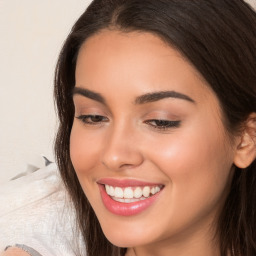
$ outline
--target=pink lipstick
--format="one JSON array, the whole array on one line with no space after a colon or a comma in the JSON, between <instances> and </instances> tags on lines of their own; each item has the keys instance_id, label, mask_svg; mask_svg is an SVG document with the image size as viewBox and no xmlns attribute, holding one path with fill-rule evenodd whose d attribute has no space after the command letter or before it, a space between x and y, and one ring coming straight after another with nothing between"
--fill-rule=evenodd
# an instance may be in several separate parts
<instances>
[{"instance_id":1,"label":"pink lipstick","mask_svg":"<svg viewBox=\"0 0 256 256\"><path fill-rule=\"evenodd\" d=\"M97 182L99 186L101 196L104 206L112 213L118 215L125 216L129 216L138 214L150 207L159 197L164 186L160 184L145 182L134 180L121 180L106 178L107 179L102 179Z\"/></svg>"}]
</instances>

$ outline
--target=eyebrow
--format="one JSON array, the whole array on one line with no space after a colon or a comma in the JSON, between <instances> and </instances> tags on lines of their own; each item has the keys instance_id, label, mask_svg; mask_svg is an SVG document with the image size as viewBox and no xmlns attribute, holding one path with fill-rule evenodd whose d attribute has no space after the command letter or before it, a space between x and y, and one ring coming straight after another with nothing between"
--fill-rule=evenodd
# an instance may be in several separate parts
<instances>
[{"instance_id":1,"label":"eyebrow","mask_svg":"<svg viewBox=\"0 0 256 256\"><path fill-rule=\"evenodd\" d=\"M159 91L157 92L147 93L137 97L135 100L135 104L144 104L161 100L167 98L175 98L185 100L189 102L196 103L193 99L186 95L175 91ZM79 87L74 87L72 91L73 96L77 94L91 99L106 105L106 102L103 96L99 93L91 91L91 90Z\"/></svg>"},{"instance_id":2,"label":"eyebrow","mask_svg":"<svg viewBox=\"0 0 256 256\"><path fill-rule=\"evenodd\" d=\"M143 104L153 102L167 98L175 98L185 100L194 103L196 102L193 99L186 95L175 91L160 91L158 92L154 92L145 94L140 96L136 98L135 103L136 104Z\"/></svg>"},{"instance_id":3,"label":"eyebrow","mask_svg":"<svg viewBox=\"0 0 256 256\"><path fill-rule=\"evenodd\" d=\"M77 94L88 98L99 102L106 105L106 102L102 95L99 93L97 93L87 89L79 87L74 87L72 91L72 96L76 95Z\"/></svg>"}]
</instances>

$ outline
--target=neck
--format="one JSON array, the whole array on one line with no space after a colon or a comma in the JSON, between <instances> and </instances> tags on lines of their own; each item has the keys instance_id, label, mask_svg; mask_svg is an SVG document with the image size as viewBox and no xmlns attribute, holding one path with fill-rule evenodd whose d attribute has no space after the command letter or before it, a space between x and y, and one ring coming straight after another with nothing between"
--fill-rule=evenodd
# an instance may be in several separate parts
<instances>
[{"instance_id":1,"label":"neck","mask_svg":"<svg viewBox=\"0 0 256 256\"><path fill-rule=\"evenodd\" d=\"M129 248L127 251L126 256L189 256L206 256L204 255L211 256L220 256L220 254L218 248L214 247L210 248L205 246L201 244L202 245L198 246L195 245L189 249L189 247L180 249L179 247L175 246L174 248L170 248L170 246L167 250L166 248L156 249L156 248L149 250L149 248L135 247L137 248Z\"/></svg>"}]
</instances>

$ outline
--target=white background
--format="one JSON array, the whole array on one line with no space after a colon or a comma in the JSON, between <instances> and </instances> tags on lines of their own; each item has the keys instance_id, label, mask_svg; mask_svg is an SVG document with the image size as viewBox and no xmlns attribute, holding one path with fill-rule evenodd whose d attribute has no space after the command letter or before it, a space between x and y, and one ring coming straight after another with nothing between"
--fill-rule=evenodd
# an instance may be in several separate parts
<instances>
[{"instance_id":1,"label":"white background","mask_svg":"<svg viewBox=\"0 0 256 256\"><path fill-rule=\"evenodd\" d=\"M52 148L56 129L56 122L53 101L53 79L54 69L59 51L64 40L75 21L85 9L90 0L0 0L0 118L0 184L6 181L18 173L26 171L27 167L27 163L34 165L42 165L43 163L39 156L41 153L53 160ZM253 5L256 9L256 0L248 0Z\"/></svg>"}]
</instances>

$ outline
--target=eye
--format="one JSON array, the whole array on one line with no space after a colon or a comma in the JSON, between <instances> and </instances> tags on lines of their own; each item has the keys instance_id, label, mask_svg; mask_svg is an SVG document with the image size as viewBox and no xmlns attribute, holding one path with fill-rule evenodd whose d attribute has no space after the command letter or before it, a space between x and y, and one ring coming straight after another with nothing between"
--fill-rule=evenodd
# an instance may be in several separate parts
<instances>
[{"instance_id":1,"label":"eye","mask_svg":"<svg viewBox=\"0 0 256 256\"><path fill-rule=\"evenodd\" d=\"M75 117L83 122L83 123L93 125L101 124L101 123L109 121L107 120L109 119L105 117L100 115L81 115L77 117Z\"/></svg>"},{"instance_id":2,"label":"eye","mask_svg":"<svg viewBox=\"0 0 256 256\"><path fill-rule=\"evenodd\" d=\"M156 129L163 130L169 129L172 128L178 128L180 125L181 121L166 120L150 119L152 120L148 120L144 122L148 124L151 126Z\"/></svg>"}]
</instances>

